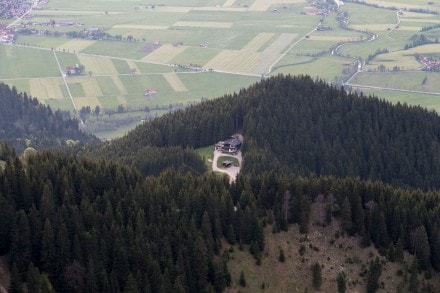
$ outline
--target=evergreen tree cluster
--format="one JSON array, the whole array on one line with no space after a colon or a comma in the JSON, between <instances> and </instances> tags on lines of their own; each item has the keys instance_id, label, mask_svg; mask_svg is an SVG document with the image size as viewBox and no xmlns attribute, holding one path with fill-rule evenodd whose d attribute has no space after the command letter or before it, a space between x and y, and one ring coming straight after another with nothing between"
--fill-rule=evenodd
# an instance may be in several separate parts
<instances>
[{"instance_id":1,"label":"evergreen tree cluster","mask_svg":"<svg viewBox=\"0 0 440 293\"><path fill-rule=\"evenodd\" d=\"M272 172L256 176L245 175L240 177L236 185L240 193L250 193L260 209L259 213L263 215L273 215L274 221L274 231L287 230L290 224L297 223L302 233L308 233L310 212L312 203L318 203L329 216L322 220L322 224L330 224L334 216L340 220L345 233L361 236L363 245L368 246L372 243L378 248L379 252L393 262L403 260L403 251L406 250L415 255L419 269L424 270L434 269L440 272L440 219L438 215L440 208L440 191L423 192L419 189L397 188L378 181L365 181L358 178L349 178L343 179L332 177L293 177L276 175ZM290 196L286 197L287 189Z\"/></svg>"},{"instance_id":2,"label":"evergreen tree cluster","mask_svg":"<svg viewBox=\"0 0 440 293\"><path fill-rule=\"evenodd\" d=\"M213 256L220 255L220 238L226 238L231 242L251 245L257 251L262 251L264 247L263 233L254 201L247 197L234 205L228 182L225 178L209 175L195 177L169 170L159 176L143 178L136 169L106 162L71 158L47 152L28 157L25 162L11 155L0 173L0 203L2 210L0 221L0 255L8 254L12 275L12 292L21 292L33 286L48 288L61 292L191 292L221 291L232 282L226 267L226 259Z\"/></svg>"},{"instance_id":3,"label":"evergreen tree cluster","mask_svg":"<svg viewBox=\"0 0 440 293\"><path fill-rule=\"evenodd\" d=\"M134 154L150 146L165 147L178 146L182 148L192 147L196 148L213 144L228 137L238 131L244 135L244 164L241 172L247 174L258 174L271 170L292 175L333 175L338 177L359 176L364 179L380 180L399 186L412 186L428 189L440 187L440 117L434 112L430 112L422 108L399 104L395 105L377 98L354 94L349 94L322 81L315 81L307 76L292 77L279 75L265 80L235 94L193 106L188 109L169 114L138 127L122 139L101 146L92 154L113 158L121 158L127 155Z\"/></svg>"},{"instance_id":4,"label":"evergreen tree cluster","mask_svg":"<svg viewBox=\"0 0 440 293\"><path fill-rule=\"evenodd\" d=\"M27 147L32 147L39 149L65 146L67 140L73 140L82 143L89 143L99 141L94 137L79 130L78 121L65 116L67 115L58 110L54 112L50 108L39 103L37 99L29 97L26 93L18 93L15 87L12 88L0 82L0 139L6 142L20 153Z\"/></svg>"}]
</instances>

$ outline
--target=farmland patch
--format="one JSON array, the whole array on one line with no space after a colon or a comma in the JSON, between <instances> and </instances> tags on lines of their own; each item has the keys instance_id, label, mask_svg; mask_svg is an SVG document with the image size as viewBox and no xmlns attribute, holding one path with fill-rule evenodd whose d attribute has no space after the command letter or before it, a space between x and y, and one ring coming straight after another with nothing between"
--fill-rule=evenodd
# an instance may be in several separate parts
<instances>
[{"instance_id":1,"label":"farmland patch","mask_svg":"<svg viewBox=\"0 0 440 293\"><path fill-rule=\"evenodd\" d=\"M84 90L86 98L87 97L93 97L102 96L103 94L101 89L98 83L95 78L77 78L78 80L81 84Z\"/></svg>"},{"instance_id":2,"label":"farmland patch","mask_svg":"<svg viewBox=\"0 0 440 293\"><path fill-rule=\"evenodd\" d=\"M183 21L179 21L174 24L174 27L188 27L207 28L231 28L233 24L232 22L199 22Z\"/></svg>"},{"instance_id":3,"label":"farmland patch","mask_svg":"<svg viewBox=\"0 0 440 293\"><path fill-rule=\"evenodd\" d=\"M83 107L91 106L89 107L93 109L97 106L102 107L97 97L92 97L88 96L90 97L75 97L74 100L76 105L78 109L81 109Z\"/></svg>"},{"instance_id":4,"label":"farmland patch","mask_svg":"<svg viewBox=\"0 0 440 293\"><path fill-rule=\"evenodd\" d=\"M289 46L297 36L296 34L284 33L283 33L272 43L265 49L263 53L266 54L278 54L283 52L285 48Z\"/></svg>"},{"instance_id":5,"label":"farmland patch","mask_svg":"<svg viewBox=\"0 0 440 293\"><path fill-rule=\"evenodd\" d=\"M168 29L168 26L152 25L145 25L127 24L121 24L113 26L113 28L131 29L150 30L164 30Z\"/></svg>"},{"instance_id":6,"label":"farmland patch","mask_svg":"<svg viewBox=\"0 0 440 293\"><path fill-rule=\"evenodd\" d=\"M85 66L85 68L86 72L91 71L92 71L93 75L105 75L118 74L118 72L111 60L107 58L92 56L82 55L78 55L78 57L80 64Z\"/></svg>"},{"instance_id":7,"label":"farmland patch","mask_svg":"<svg viewBox=\"0 0 440 293\"><path fill-rule=\"evenodd\" d=\"M62 50L64 49L69 50L75 52L79 52L94 44L96 42L91 40L75 39L73 39L57 47L58 50Z\"/></svg>"},{"instance_id":8,"label":"farmland patch","mask_svg":"<svg viewBox=\"0 0 440 293\"><path fill-rule=\"evenodd\" d=\"M186 47L184 46L177 47L172 45L164 45L159 48L148 55L146 57L142 58L142 62L143 61L162 63L167 63L186 49Z\"/></svg>"},{"instance_id":9,"label":"farmland patch","mask_svg":"<svg viewBox=\"0 0 440 293\"><path fill-rule=\"evenodd\" d=\"M403 1L398 1L390 2L392 1L374 0L366 0L365 2L369 4L375 4L379 6L386 7L393 7L411 9L425 9L429 6L414 4L403 3L405 2Z\"/></svg>"},{"instance_id":10,"label":"farmland patch","mask_svg":"<svg viewBox=\"0 0 440 293\"><path fill-rule=\"evenodd\" d=\"M40 100L49 99L64 99L65 95L63 94L65 87L62 79L53 78L51 79L45 78L47 79L41 78L29 79L29 84L32 95Z\"/></svg>"},{"instance_id":11,"label":"farmland patch","mask_svg":"<svg viewBox=\"0 0 440 293\"><path fill-rule=\"evenodd\" d=\"M180 79L178 75L174 73L168 73L163 75L164 77L172 88L173 88L174 91L181 92L188 91L186 87Z\"/></svg>"},{"instance_id":12,"label":"farmland patch","mask_svg":"<svg viewBox=\"0 0 440 293\"><path fill-rule=\"evenodd\" d=\"M260 33L255 37L240 50L255 52L259 50L265 43L272 39L272 37L276 34L272 33Z\"/></svg>"},{"instance_id":13,"label":"farmland patch","mask_svg":"<svg viewBox=\"0 0 440 293\"><path fill-rule=\"evenodd\" d=\"M250 11L266 11L272 6L280 3L280 1L276 0L255 0L254 2L249 8ZM298 3L300 3L307 2L304 0L287 0L282 2L285 4Z\"/></svg>"}]
</instances>

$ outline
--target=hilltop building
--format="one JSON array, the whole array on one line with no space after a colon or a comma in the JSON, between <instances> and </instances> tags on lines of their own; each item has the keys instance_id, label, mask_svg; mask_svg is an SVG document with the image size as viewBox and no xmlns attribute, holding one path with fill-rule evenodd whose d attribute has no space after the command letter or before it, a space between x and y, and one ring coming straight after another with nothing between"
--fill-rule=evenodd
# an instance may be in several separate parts
<instances>
[{"instance_id":1,"label":"hilltop building","mask_svg":"<svg viewBox=\"0 0 440 293\"><path fill-rule=\"evenodd\" d=\"M240 149L242 144L241 140L235 137L232 137L224 141L221 141L216 144L215 145L215 150L220 151L224 153L237 153Z\"/></svg>"}]
</instances>

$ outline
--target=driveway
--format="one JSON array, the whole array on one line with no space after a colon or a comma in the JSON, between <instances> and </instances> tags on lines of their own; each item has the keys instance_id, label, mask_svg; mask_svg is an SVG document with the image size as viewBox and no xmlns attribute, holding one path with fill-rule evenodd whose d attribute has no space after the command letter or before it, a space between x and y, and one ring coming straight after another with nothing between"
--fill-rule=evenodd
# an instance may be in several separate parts
<instances>
[{"instance_id":1,"label":"driveway","mask_svg":"<svg viewBox=\"0 0 440 293\"><path fill-rule=\"evenodd\" d=\"M240 170L242 163L242 155L240 150L236 155L231 154L223 153L220 151L214 150L214 157L212 163L212 170L215 172L219 172L227 174L230 178L230 183L235 182L238 174ZM221 168L217 167L217 162L219 157L223 157L221 156L229 156L237 159L239 163L239 167L232 166L225 168Z\"/></svg>"}]
</instances>

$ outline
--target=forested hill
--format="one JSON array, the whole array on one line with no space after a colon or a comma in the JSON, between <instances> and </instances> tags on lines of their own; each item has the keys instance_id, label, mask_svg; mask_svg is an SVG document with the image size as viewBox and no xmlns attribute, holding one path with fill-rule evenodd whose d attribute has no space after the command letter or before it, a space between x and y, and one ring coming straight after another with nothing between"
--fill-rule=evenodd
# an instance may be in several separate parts
<instances>
[{"instance_id":1,"label":"forested hill","mask_svg":"<svg viewBox=\"0 0 440 293\"><path fill-rule=\"evenodd\" d=\"M264 226L275 233L287 229L294 223L299 224L299 233L307 233L314 239L316 226L334 228L334 240L345 235L360 235L363 245L368 246L373 242L382 255L379 267L362 268L362 275L346 269L347 292L360 291L367 286L369 292L375 292L380 287L391 292L392 284L401 284L402 292L435 292L440 266L440 217L440 194L436 192L424 193L419 190L395 189L383 183L330 177L293 178L267 174L260 176L242 175L233 186L223 177L213 175L193 176L168 170L155 177L143 177L133 168L106 161L64 157L50 152L39 152L21 160L0 144L2 158L6 161L0 169L0 205L2 209L0 220L0 256L6 256L11 273L10 292L222 292L240 278L229 271L230 251L245 249L251 251L257 265L265 264L272 257L267 253ZM326 251L341 249L328 238L322 243L333 246L318 253L326 275L322 281L329 292L336 292L336 271ZM286 260L305 271L310 265L308 258L313 253L310 245L304 258L298 255L301 246L292 244L295 253ZM292 278L300 292L308 291L311 282L286 273L281 263L272 269L285 277ZM400 275L393 274L392 279L379 279L382 271L390 267L392 261L402 268ZM311 221L312 204L321 211L319 220ZM261 274L258 278L259 285L263 281L274 284L267 276ZM406 249L415 257L403 256ZM336 264L345 266L342 257ZM235 249L225 249L236 243ZM418 287L427 289L417 291Z\"/></svg>"},{"instance_id":2,"label":"forested hill","mask_svg":"<svg viewBox=\"0 0 440 293\"><path fill-rule=\"evenodd\" d=\"M60 111L53 112L51 109L41 104L34 98L29 97L24 93L17 93L16 89L0 83L0 140L4 141L14 148L20 153L27 147L33 147L37 149L47 148L61 146L65 145L67 140L78 141L81 143L93 142L97 142L96 138L79 130L77 119L65 118Z\"/></svg>"},{"instance_id":3,"label":"forested hill","mask_svg":"<svg viewBox=\"0 0 440 293\"><path fill-rule=\"evenodd\" d=\"M353 176L375 179L401 186L408 185L427 189L440 187L440 118L437 114L418 107L403 105L393 105L377 98L367 97L351 94L320 81L316 81L307 76L280 76L267 79L237 93L200 104L179 112L169 114L138 127L124 138L99 147L94 153L101 153L108 157L123 157L137 152L150 146L175 146L196 148L213 144L217 141L226 138L236 132L240 132L245 136L244 151L244 168L241 174L258 174L269 170L283 173L307 175L313 173L318 175Z\"/></svg>"}]
</instances>

